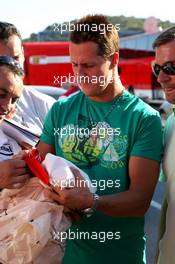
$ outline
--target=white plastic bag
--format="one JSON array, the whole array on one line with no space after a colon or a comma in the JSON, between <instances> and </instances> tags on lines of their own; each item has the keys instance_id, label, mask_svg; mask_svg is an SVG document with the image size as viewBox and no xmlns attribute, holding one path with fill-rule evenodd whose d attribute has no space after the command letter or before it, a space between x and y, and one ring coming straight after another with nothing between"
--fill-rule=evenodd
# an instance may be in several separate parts
<instances>
[{"instance_id":1,"label":"white plastic bag","mask_svg":"<svg viewBox=\"0 0 175 264\"><path fill-rule=\"evenodd\" d=\"M15 264L60 264L64 253L65 244L64 246L65 241L61 241L57 238L62 237L59 234L66 231L72 223L70 221L65 215L63 211L64 207L48 200L44 193L45 186L40 182L38 178L31 178L25 186L19 190L11 190L5 189L1 192L0 199L0 263ZM78 169L84 178L91 192L95 192L97 188L93 187L87 174L86 174L69 161L51 154L47 154L45 159L42 164L49 175L49 180L51 184L60 186L64 183L65 184L75 183L74 175L71 173L70 166Z\"/></svg>"},{"instance_id":2,"label":"white plastic bag","mask_svg":"<svg viewBox=\"0 0 175 264\"><path fill-rule=\"evenodd\" d=\"M96 187L92 185L88 175L87 174L72 163L69 161L61 157L48 153L42 163L42 165L45 169L49 175L49 181L51 185L56 186L63 187L61 188L68 187L74 187L75 185L75 179L73 174L70 168L72 167L78 170L83 177L84 178L84 182L88 187L91 192L94 193L96 192Z\"/></svg>"},{"instance_id":3,"label":"white plastic bag","mask_svg":"<svg viewBox=\"0 0 175 264\"><path fill-rule=\"evenodd\" d=\"M63 206L57 204L47 200L47 199L44 195L44 187L42 186L37 178L31 178L27 184L22 189L13 191L14 190L6 190L2 191L0 199L0 259L0 263L17 264L56 264L60 263L64 253L64 244L57 240L59 233L66 230L70 225L70 221L65 216L63 212Z\"/></svg>"}]
</instances>

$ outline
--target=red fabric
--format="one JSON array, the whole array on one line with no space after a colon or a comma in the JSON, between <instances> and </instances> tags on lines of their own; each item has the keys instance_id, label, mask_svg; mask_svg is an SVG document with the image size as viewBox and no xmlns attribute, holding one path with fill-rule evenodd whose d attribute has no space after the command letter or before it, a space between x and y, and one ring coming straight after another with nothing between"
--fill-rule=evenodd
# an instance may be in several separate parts
<instances>
[{"instance_id":1,"label":"red fabric","mask_svg":"<svg viewBox=\"0 0 175 264\"><path fill-rule=\"evenodd\" d=\"M37 149L33 149L27 153L24 158L25 162L26 160L27 165L34 175L35 176L39 178L43 183L48 184L49 184L49 177L47 173L41 165L41 163L43 160L43 159L39 153Z\"/></svg>"}]
</instances>

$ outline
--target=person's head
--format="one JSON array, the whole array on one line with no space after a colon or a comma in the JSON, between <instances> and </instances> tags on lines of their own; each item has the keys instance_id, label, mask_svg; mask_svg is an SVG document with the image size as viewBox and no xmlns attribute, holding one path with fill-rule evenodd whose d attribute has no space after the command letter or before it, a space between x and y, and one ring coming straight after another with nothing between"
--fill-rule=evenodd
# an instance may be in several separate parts
<instances>
[{"instance_id":1,"label":"person's head","mask_svg":"<svg viewBox=\"0 0 175 264\"><path fill-rule=\"evenodd\" d=\"M114 86L114 78L119 79L116 73L118 62L119 40L117 31L114 25L111 24L105 16L101 15L88 15L74 23L73 29L70 34L70 55L74 74L80 87L87 96L94 97L98 97L102 94L109 93L109 88ZM111 93L114 91L110 91Z\"/></svg>"},{"instance_id":2,"label":"person's head","mask_svg":"<svg viewBox=\"0 0 175 264\"><path fill-rule=\"evenodd\" d=\"M161 85L165 92L166 98L170 103L175 104L175 27L171 27L160 34L155 40L153 44L153 48L155 49L155 60L153 64L153 72L157 78L157 80Z\"/></svg>"},{"instance_id":3,"label":"person's head","mask_svg":"<svg viewBox=\"0 0 175 264\"><path fill-rule=\"evenodd\" d=\"M22 41L21 36L17 28L12 24L5 22L0 22L0 55L5 55L9 56L13 58L20 63L21 67L23 67L24 59L24 53L22 45Z\"/></svg>"},{"instance_id":4,"label":"person's head","mask_svg":"<svg viewBox=\"0 0 175 264\"><path fill-rule=\"evenodd\" d=\"M10 114L14 113L15 105L17 100L20 98L23 86L23 76L24 74L22 69L18 63L12 58L8 56L0 56L0 123L5 118L10 116Z\"/></svg>"}]
</instances>

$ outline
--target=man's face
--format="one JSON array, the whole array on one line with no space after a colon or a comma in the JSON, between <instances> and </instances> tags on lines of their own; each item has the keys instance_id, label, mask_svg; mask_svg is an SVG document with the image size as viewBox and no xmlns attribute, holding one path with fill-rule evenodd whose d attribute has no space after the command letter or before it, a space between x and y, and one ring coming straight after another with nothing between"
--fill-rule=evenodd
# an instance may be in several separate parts
<instances>
[{"instance_id":1,"label":"man's face","mask_svg":"<svg viewBox=\"0 0 175 264\"><path fill-rule=\"evenodd\" d=\"M162 65L167 62L174 61L175 63L175 41L171 41L170 43L164 44L160 46L155 49L155 63L161 65ZM169 75L160 70L157 80L161 85L165 92L166 98L170 103L175 104L175 75Z\"/></svg>"},{"instance_id":2,"label":"man's face","mask_svg":"<svg viewBox=\"0 0 175 264\"><path fill-rule=\"evenodd\" d=\"M16 100L21 96L22 88L22 78L18 76L13 73L5 66L1 66L0 69L0 121L1 123L4 118L8 117L9 114L14 111Z\"/></svg>"},{"instance_id":3,"label":"man's face","mask_svg":"<svg viewBox=\"0 0 175 264\"><path fill-rule=\"evenodd\" d=\"M98 55L98 46L95 42L89 41L90 42L79 43L81 44L70 43L70 55L74 74L77 78L77 82L81 89L86 95L90 97L98 100L100 98L106 93L106 89L108 85L112 80L113 70L111 61L112 59L105 60L103 57Z\"/></svg>"},{"instance_id":4,"label":"man's face","mask_svg":"<svg viewBox=\"0 0 175 264\"><path fill-rule=\"evenodd\" d=\"M9 56L13 58L17 61L18 61L22 68L23 68L24 58L24 54L22 44L20 38L16 35L14 35L10 37L7 42L0 40L0 55L5 55Z\"/></svg>"}]
</instances>

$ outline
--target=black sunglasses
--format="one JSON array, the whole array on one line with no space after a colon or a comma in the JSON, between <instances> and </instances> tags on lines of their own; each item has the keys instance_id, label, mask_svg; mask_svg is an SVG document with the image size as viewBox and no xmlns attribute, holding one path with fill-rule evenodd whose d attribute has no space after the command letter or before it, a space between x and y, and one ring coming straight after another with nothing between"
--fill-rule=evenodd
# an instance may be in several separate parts
<instances>
[{"instance_id":1,"label":"black sunglasses","mask_svg":"<svg viewBox=\"0 0 175 264\"><path fill-rule=\"evenodd\" d=\"M175 75L175 61L170 61L168 62L167 62L162 65L157 64L153 62L152 65L152 70L155 76L158 77L158 76L160 72L161 69L165 74L170 75Z\"/></svg>"}]
</instances>

